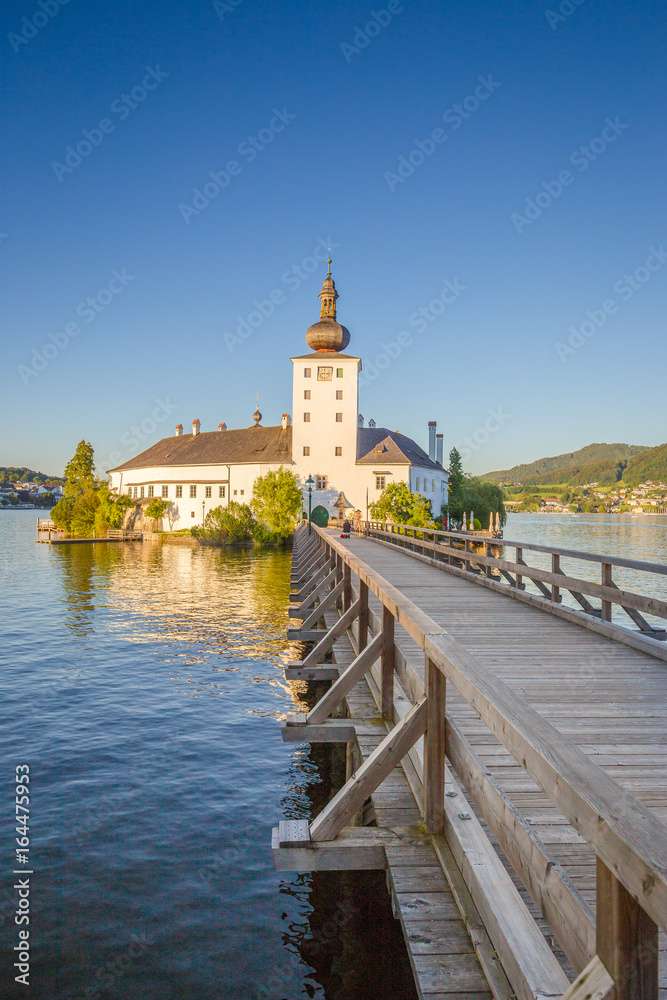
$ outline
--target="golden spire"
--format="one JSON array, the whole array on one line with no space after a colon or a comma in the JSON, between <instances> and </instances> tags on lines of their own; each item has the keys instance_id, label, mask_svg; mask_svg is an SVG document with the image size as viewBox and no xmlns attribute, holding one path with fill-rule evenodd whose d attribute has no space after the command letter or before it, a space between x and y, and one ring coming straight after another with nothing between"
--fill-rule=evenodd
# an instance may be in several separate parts
<instances>
[{"instance_id":1,"label":"golden spire","mask_svg":"<svg viewBox=\"0 0 667 1000\"><path fill-rule=\"evenodd\" d=\"M320 316L321 320L336 320L336 301L338 297L334 281L331 275L331 265L332 261L330 257L327 259L328 269L327 276L324 281L322 290L319 294L321 301L321 311Z\"/></svg>"}]
</instances>

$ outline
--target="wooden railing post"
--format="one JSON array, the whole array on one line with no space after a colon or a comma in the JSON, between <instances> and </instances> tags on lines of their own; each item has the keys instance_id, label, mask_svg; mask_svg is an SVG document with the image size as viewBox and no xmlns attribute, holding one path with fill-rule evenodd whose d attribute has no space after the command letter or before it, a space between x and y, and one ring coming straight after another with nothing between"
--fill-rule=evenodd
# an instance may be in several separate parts
<instances>
[{"instance_id":1,"label":"wooden railing post","mask_svg":"<svg viewBox=\"0 0 667 1000\"><path fill-rule=\"evenodd\" d=\"M425 735L423 783L424 805L424 814L427 832L434 834L442 834L444 830L445 753L446 753L445 735L446 719L446 678L427 655L425 663L425 682L427 701L427 730Z\"/></svg>"},{"instance_id":2,"label":"wooden railing post","mask_svg":"<svg viewBox=\"0 0 667 1000\"><path fill-rule=\"evenodd\" d=\"M368 596L368 588L367 584L360 580L359 585L359 593L360 609L358 621L358 652L365 648L368 642L369 617Z\"/></svg>"},{"instance_id":3,"label":"wooden railing post","mask_svg":"<svg viewBox=\"0 0 667 1000\"><path fill-rule=\"evenodd\" d=\"M493 574L493 567L490 565L485 565L485 574L487 578L491 578ZM491 547L491 543L487 542L485 544L485 555L488 557L492 557Z\"/></svg>"},{"instance_id":4,"label":"wooden railing post","mask_svg":"<svg viewBox=\"0 0 667 1000\"><path fill-rule=\"evenodd\" d=\"M394 632L394 616L388 608L383 605L382 612L382 622L383 644L381 658L381 696L382 718L393 722L394 669L395 665Z\"/></svg>"},{"instance_id":5,"label":"wooden railing post","mask_svg":"<svg viewBox=\"0 0 667 1000\"><path fill-rule=\"evenodd\" d=\"M343 571L344 565L343 558L340 554L336 553L335 559L336 573L336 584L340 583L343 579ZM341 611L343 607L343 600L341 596L336 602L336 607Z\"/></svg>"},{"instance_id":6,"label":"wooden railing post","mask_svg":"<svg viewBox=\"0 0 667 1000\"><path fill-rule=\"evenodd\" d=\"M343 597L343 610L347 611L352 603L352 592L351 567L345 563L343 571L344 584Z\"/></svg>"},{"instance_id":7,"label":"wooden railing post","mask_svg":"<svg viewBox=\"0 0 667 1000\"><path fill-rule=\"evenodd\" d=\"M603 586L611 587L613 583L612 578L612 568L611 564L602 562L601 567L601 582ZM603 621L612 621L612 603L608 601L602 600L601 617Z\"/></svg>"},{"instance_id":8,"label":"wooden railing post","mask_svg":"<svg viewBox=\"0 0 667 1000\"><path fill-rule=\"evenodd\" d=\"M523 560L523 549L516 546L516 563L520 565ZM516 586L518 589L522 589L522 576L518 574L516 576Z\"/></svg>"},{"instance_id":9,"label":"wooden railing post","mask_svg":"<svg viewBox=\"0 0 667 1000\"><path fill-rule=\"evenodd\" d=\"M560 574L560 555L558 554L552 553L552 573L556 574ZM560 603L560 588L554 584L552 584L551 593L551 600L555 603Z\"/></svg>"},{"instance_id":10,"label":"wooden railing post","mask_svg":"<svg viewBox=\"0 0 667 1000\"><path fill-rule=\"evenodd\" d=\"M597 858L596 948L598 956L616 984L615 1000L658 1000L658 927L603 862Z\"/></svg>"}]
</instances>

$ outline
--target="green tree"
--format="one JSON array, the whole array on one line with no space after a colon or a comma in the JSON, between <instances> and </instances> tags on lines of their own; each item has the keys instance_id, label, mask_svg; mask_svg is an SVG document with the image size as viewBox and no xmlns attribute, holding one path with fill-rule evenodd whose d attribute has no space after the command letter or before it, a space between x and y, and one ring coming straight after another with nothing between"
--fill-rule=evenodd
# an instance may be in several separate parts
<instances>
[{"instance_id":1,"label":"green tree","mask_svg":"<svg viewBox=\"0 0 667 1000\"><path fill-rule=\"evenodd\" d=\"M499 513L501 527L506 523L505 497L502 487L492 482L476 477L470 477L463 470L461 457L457 449L452 448L449 458L448 503L443 508L450 516L459 520L467 513L473 510L483 529L488 527L491 514Z\"/></svg>"},{"instance_id":2,"label":"green tree","mask_svg":"<svg viewBox=\"0 0 667 1000\"><path fill-rule=\"evenodd\" d=\"M192 533L197 537L207 537L216 539L221 542L234 543L249 541L252 537L255 524L251 509L248 505L230 501L226 507L219 506L208 512L205 521L204 529L192 529Z\"/></svg>"},{"instance_id":3,"label":"green tree","mask_svg":"<svg viewBox=\"0 0 667 1000\"><path fill-rule=\"evenodd\" d=\"M155 497L151 500L143 512L144 517L154 521L162 518L166 512L169 506L169 501L167 500ZM132 504L131 500L128 506ZM129 496L125 499L129 500Z\"/></svg>"},{"instance_id":4,"label":"green tree","mask_svg":"<svg viewBox=\"0 0 667 1000\"><path fill-rule=\"evenodd\" d=\"M90 443L83 440L78 445L74 455L67 464L64 471L66 481L64 491L64 497L75 497L82 494L87 490L95 489L96 483L94 464L94 451Z\"/></svg>"},{"instance_id":5,"label":"green tree","mask_svg":"<svg viewBox=\"0 0 667 1000\"><path fill-rule=\"evenodd\" d=\"M97 509L100 503L100 497L98 491L90 487L74 499L71 515L70 529L75 537L92 537L95 526Z\"/></svg>"},{"instance_id":6,"label":"green tree","mask_svg":"<svg viewBox=\"0 0 667 1000\"><path fill-rule=\"evenodd\" d=\"M270 531L282 539L293 535L295 524L302 508L302 494L298 484L298 476L282 465L278 470L269 472L255 480L250 503L251 510L260 521L264 522Z\"/></svg>"},{"instance_id":7,"label":"green tree","mask_svg":"<svg viewBox=\"0 0 667 1000\"><path fill-rule=\"evenodd\" d=\"M462 460L459 452L454 446L449 454L448 500L449 509L451 514L456 517L461 517L464 509L463 494L463 490L466 478L462 465Z\"/></svg>"},{"instance_id":8,"label":"green tree","mask_svg":"<svg viewBox=\"0 0 667 1000\"><path fill-rule=\"evenodd\" d=\"M120 528L125 512L129 507L133 506L133 502L130 497L124 494L118 495L110 491L103 485L98 492L99 503L96 510L94 525L98 536L106 536L108 528Z\"/></svg>"},{"instance_id":9,"label":"green tree","mask_svg":"<svg viewBox=\"0 0 667 1000\"><path fill-rule=\"evenodd\" d=\"M419 527L424 527L433 523L430 500L419 494L412 493L406 484L402 482L391 482L385 488L376 502L370 505L371 517L376 520L388 520L398 524L411 525Z\"/></svg>"}]
</instances>

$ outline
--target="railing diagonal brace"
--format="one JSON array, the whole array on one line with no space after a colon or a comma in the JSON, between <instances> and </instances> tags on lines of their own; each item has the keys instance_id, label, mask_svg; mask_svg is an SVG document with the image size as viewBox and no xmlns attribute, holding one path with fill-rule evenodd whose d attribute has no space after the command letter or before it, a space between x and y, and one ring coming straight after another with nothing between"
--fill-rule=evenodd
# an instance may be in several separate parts
<instances>
[{"instance_id":1,"label":"railing diagonal brace","mask_svg":"<svg viewBox=\"0 0 667 1000\"><path fill-rule=\"evenodd\" d=\"M310 835L312 841L321 841L334 839L351 818L360 810L366 800L376 789L425 732L427 721L427 699L423 696L391 731L357 771L339 791L311 824Z\"/></svg>"},{"instance_id":2,"label":"railing diagonal brace","mask_svg":"<svg viewBox=\"0 0 667 1000\"><path fill-rule=\"evenodd\" d=\"M306 724L317 724L323 722L339 704L372 666L381 654L383 646L383 634L378 634L359 654L306 716Z\"/></svg>"}]
</instances>

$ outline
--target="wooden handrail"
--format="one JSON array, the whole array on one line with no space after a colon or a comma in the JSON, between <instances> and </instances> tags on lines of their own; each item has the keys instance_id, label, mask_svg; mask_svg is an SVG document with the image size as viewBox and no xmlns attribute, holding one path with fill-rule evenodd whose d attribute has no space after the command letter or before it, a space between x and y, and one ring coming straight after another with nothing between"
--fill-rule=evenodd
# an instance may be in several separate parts
<instances>
[{"instance_id":1,"label":"wooden handrail","mask_svg":"<svg viewBox=\"0 0 667 1000\"><path fill-rule=\"evenodd\" d=\"M612 578L612 566L618 565L667 575L667 566L630 560L622 560L609 556L500 540L485 539L480 541L469 535L383 522L364 522L367 535L384 537L394 544L426 550L434 555L462 562L466 572L472 573L483 569L488 580L494 568L508 583L498 578L493 585L524 590L523 578L529 578L540 591L546 602L561 604L560 590L568 590L586 614L606 622L610 622L612 605L616 604L623 610L643 634L660 639L667 638L667 632L651 625L639 612L643 612L658 618L667 619L667 601L617 588ZM561 568L560 560L563 555L567 558L585 558L599 563L601 570L601 583L597 583L570 576ZM523 559L523 552L526 548L551 554L552 570L527 565ZM489 554L492 545L508 545L516 549L515 561ZM601 606L595 609L584 595L600 598ZM484 545L485 554L471 550L473 544ZM464 544L463 549L450 544L451 539ZM442 542L434 536L444 536Z\"/></svg>"},{"instance_id":2,"label":"wooden handrail","mask_svg":"<svg viewBox=\"0 0 667 1000\"><path fill-rule=\"evenodd\" d=\"M529 550L555 554L566 557L601 563L663 575L667 575L667 565L627 559L608 555L541 545L522 541L509 540L505 538L487 539L464 532L447 531L440 529L416 527L412 525L404 525L393 522L373 521L361 522L369 527L380 526L386 528L389 524L393 527L426 534L450 537L460 541L467 538L478 543L488 540L491 544L502 545Z\"/></svg>"},{"instance_id":3,"label":"wooden handrail","mask_svg":"<svg viewBox=\"0 0 667 1000\"><path fill-rule=\"evenodd\" d=\"M353 551L323 529L313 526L326 546L336 554L380 600L383 606L407 632L507 749L594 850L598 858L656 924L667 930L667 828L639 801L565 738L514 691L386 579L358 558Z\"/></svg>"}]
</instances>

